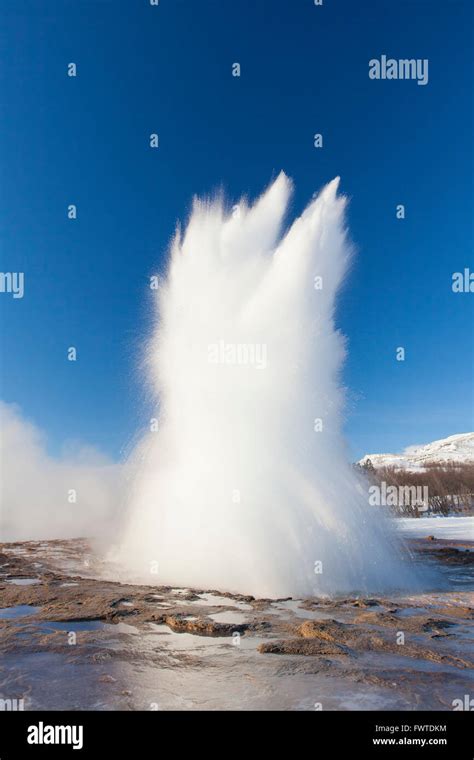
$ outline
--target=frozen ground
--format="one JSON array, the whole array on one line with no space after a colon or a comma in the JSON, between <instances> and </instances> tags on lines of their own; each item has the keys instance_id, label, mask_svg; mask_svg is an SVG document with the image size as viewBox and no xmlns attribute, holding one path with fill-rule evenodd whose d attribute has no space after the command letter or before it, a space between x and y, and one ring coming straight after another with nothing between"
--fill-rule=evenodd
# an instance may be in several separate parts
<instances>
[{"instance_id":1,"label":"frozen ground","mask_svg":"<svg viewBox=\"0 0 474 760\"><path fill-rule=\"evenodd\" d=\"M474 541L474 516L452 516L448 517L401 518L397 519L398 528L408 537L417 538L421 538L429 536L433 536L438 539L442 539Z\"/></svg>"},{"instance_id":2,"label":"frozen ground","mask_svg":"<svg viewBox=\"0 0 474 760\"><path fill-rule=\"evenodd\" d=\"M434 583L417 592L373 598L356 595L330 599L258 599L211 589L190 589L121 583L101 577L103 569L84 540L0 544L0 699L24 699L25 709L165 710L169 709L380 710L452 710L454 700L473 692L472 623L474 615L472 604L474 554L470 542L441 539L413 538L408 541L420 566L429 566L436 577Z\"/></svg>"}]
</instances>

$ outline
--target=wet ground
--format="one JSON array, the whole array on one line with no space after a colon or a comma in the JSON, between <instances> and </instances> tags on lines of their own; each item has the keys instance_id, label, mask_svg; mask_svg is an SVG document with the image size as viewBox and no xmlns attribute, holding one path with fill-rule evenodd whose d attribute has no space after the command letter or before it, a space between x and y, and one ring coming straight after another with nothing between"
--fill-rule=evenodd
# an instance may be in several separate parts
<instances>
[{"instance_id":1,"label":"wet ground","mask_svg":"<svg viewBox=\"0 0 474 760\"><path fill-rule=\"evenodd\" d=\"M23 700L24 709L112 709L135 710L202 709L451 710L453 700L474 693L473 664L473 621L473 543L427 538L412 541L419 564L437 566L440 578L439 589L411 596L392 595L388 598L344 598L329 600L268 600L222 593L217 590L142 586L97 579L100 570L86 540L0 543L0 697L6 700Z\"/></svg>"}]
</instances>

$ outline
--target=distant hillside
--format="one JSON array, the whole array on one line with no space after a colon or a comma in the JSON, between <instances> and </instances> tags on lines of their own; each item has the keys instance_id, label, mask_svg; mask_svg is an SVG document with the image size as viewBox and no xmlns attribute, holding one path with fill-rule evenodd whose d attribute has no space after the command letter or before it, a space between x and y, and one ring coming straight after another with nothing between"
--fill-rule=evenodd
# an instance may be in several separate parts
<instances>
[{"instance_id":1,"label":"distant hillside","mask_svg":"<svg viewBox=\"0 0 474 760\"><path fill-rule=\"evenodd\" d=\"M407 447L401 454L367 454L357 463L363 466L369 459L376 469L389 467L402 470L423 471L428 465L441 465L453 463L464 464L474 462L474 432L453 435L427 444Z\"/></svg>"}]
</instances>

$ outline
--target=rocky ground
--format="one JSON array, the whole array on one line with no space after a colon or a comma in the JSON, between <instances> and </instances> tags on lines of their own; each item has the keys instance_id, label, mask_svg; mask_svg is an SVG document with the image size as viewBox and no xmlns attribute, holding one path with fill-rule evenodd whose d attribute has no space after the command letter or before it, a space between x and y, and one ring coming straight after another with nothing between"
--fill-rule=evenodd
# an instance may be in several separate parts
<instances>
[{"instance_id":1,"label":"rocky ground","mask_svg":"<svg viewBox=\"0 0 474 760\"><path fill-rule=\"evenodd\" d=\"M444 588L419 595L325 600L259 599L207 589L184 589L133 585L97 579L98 569L86 540L11 543L0 545L0 698L23 700L24 709L452 709L452 701L473 692L473 547L469 543L437 540L431 537L412 542L420 562L436 565L440 570Z\"/></svg>"}]
</instances>

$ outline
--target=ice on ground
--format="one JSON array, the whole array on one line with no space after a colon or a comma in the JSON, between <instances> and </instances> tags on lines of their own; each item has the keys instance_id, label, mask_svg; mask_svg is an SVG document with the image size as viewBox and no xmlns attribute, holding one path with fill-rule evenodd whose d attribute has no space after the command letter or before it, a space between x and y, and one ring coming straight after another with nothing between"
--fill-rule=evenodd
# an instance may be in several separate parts
<instances>
[{"instance_id":1,"label":"ice on ground","mask_svg":"<svg viewBox=\"0 0 474 760\"><path fill-rule=\"evenodd\" d=\"M396 520L399 529L408 536L414 538L420 538L432 535L439 539L464 540L474 541L474 516L450 516L446 517L403 518Z\"/></svg>"}]
</instances>

